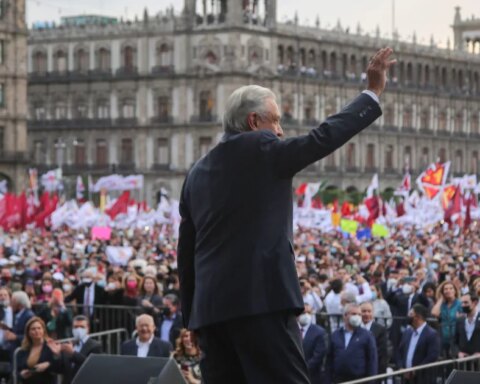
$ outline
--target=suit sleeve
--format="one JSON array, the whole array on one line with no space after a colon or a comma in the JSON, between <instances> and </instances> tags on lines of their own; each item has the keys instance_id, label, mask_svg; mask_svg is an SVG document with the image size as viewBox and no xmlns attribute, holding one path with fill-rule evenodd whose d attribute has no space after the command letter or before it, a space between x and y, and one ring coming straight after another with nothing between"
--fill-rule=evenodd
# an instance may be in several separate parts
<instances>
[{"instance_id":1,"label":"suit sleeve","mask_svg":"<svg viewBox=\"0 0 480 384\"><path fill-rule=\"evenodd\" d=\"M313 353L311 357L307 362L308 366L310 372L319 371L326 354L325 336L325 332L319 332L315 338L314 345L314 349Z\"/></svg>"},{"instance_id":2,"label":"suit sleeve","mask_svg":"<svg viewBox=\"0 0 480 384\"><path fill-rule=\"evenodd\" d=\"M186 190L187 178L183 185L179 207L181 219L177 252L177 259L180 284L180 291L181 307L183 318L183 326L188 329L189 320L192 306L194 291L195 272L194 267L194 256L196 232L189 210L186 203Z\"/></svg>"},{"instance_id":3,"label":"suit sleeve","mask_svg":"<svg viewBox=\"0 0 480 384\"><path fill-rule=\"evenodd\" d=\"M420 365L432 363L437 361L439 357L440 353L440 340L437 333L434 331L432 331L429 336L427 340L427 353L425 357L421 362Z\"/></svg>"},{"instance_id":4,"label":"suit sleeve","mask_svg":"<svg viewBox=\"0 0 480 384\"><path fill-rule=\"evenodd\" d=\"M403 366L403 357L405 353L405 331L402 335L402 336L398 350L398 353L394 353L395 359L396 368L399 369L405 368Z\"/></svg>"},{"instance_id":5,"label":"suit sleeve","mask_svg":"<svg viewBox=\"0 0 480 384\"><path fill-rule=\"evenodd\" d=\"M262 150L272 154L273 160L273 167L280 178L290 178L310 164L323 158L331 153L344 144L351 138L373 123L382 113L378 103L369 96L365 94L361 94L356 99L337 114L329 117L317 128L312 130L306 135L288 139L282 141L271 132L266 130L262 138Z\"/></svg>"},{"instance_id":6,"label":"suit sleeve","mask_svg":"<svg viewBox=\"0 0 480 384\"><path fill-rule=\"evenodd\" d=\"M378 357L376 343L374 338L373 335L369 331L368 336L368 342L367 347L368 357L367 361L368 367L368 374L369 376L373 376L378 374Z\"/></svg>"},{"instance_id":7,"label":"suit sleeve","mask_svg":"<svg viewBox=\"0 0 480 384\"><path fill-rule=\"evenodd\" d=\"M81 287L79 284L72 292L72 293L65 297L64 301L65 303L69 303L73 301L73 300L77 300L77 304L79 304L78 301L78 297L80 297L80 291Z\"/></svg>"},{"instance_id":8,"label":"suit sleeve","mask_svg":"<svg viewBox=\"0 0 480 384\"><path fill-rule=\"evenodd\" d=\"M380 362L378 369L383 371L378 373L384 373L383 370L388 364L388 343L387 338L388 340L386 329L382 327L378 337L378 353L379 357L378 361Z\"/></svg>"}]
</instances>

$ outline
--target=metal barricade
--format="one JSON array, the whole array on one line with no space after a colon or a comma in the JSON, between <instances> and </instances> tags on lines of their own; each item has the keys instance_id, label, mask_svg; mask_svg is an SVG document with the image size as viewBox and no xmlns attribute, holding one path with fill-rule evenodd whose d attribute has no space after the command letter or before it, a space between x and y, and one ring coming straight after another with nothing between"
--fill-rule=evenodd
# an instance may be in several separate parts
<instances>
[{"instance_id":1,"label":"metal barricade","mask_svg":"<svg viewBox=\"0 0 480 384\"><path fill-rule=\"evenodd\" d=\"M368 377L362 379L345 382L341 384L357 384L372 383L395 384L429 384L444 383L454 369L466 371L480 371L480 356L471 356L466 358L446 360L420 366L399 370L389 373Z\"/></svg>"},{"instance_id":2,"label":"metal barricade","mask_svg":"<svg viewBox=\"0 0 480 384\"><path fill-rule=\"evenodd\" d=\"M116 329L110 330L88 334L89 338L95 339L101 343L105 354L119 354L122 342L128 339L129 335L127 329L123 328L118 328ZM21 349L20 347L15 350L13 355L12 370L12 374L13 384L17 384L19 380L17 376L17 355ZM74 341L74 338L65 338L67 339L56 340L56 342L62 343L63 342ZM58 375L58 382L60 382L61 375Z\"/></svg>"}]
</instances>

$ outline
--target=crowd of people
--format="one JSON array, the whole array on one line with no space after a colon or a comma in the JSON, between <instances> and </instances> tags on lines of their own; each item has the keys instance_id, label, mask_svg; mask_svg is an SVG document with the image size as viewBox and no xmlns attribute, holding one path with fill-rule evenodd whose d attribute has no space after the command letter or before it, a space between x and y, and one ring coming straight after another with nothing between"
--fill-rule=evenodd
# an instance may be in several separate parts
<instances>
[{"instance_id":1,"label":"crowd of people","mask_svg":"<svg viewBox=\"0 0 480 384\"><path fill-rule=\"evenodd\" d=\"M326 233L310 228L297 228L293 245L298 276L306 310L297 318L312 383L330 381L339 382L386 372L389 367L396 369L413 367L442 359L480 355L480 233L475 230L465 231L440 225L427 231L401 227L392 229L389 238L357 239L337 231ZM90 353L102 353L102 345L89 337L95 307L99 305L135 307L135 336L121 346L121 355L174 357L188 383L199 383L201 379L199 366L201 353L194 334L183 328L176 260L176 241L174 229L166 224L145 229L114 231L110 240L91 240L89 234L64 228L53 231L46 230L3 233L0 251L0 377L8 378L13 368L12 360L15 356L18 377L25 383L51 383L56 374L61 374L67 384ZM110 263L104 251L107 245L133 247L133 257L124 265ZM73 336L73 342L55 342Z\"/></svg>"}]
</instances>

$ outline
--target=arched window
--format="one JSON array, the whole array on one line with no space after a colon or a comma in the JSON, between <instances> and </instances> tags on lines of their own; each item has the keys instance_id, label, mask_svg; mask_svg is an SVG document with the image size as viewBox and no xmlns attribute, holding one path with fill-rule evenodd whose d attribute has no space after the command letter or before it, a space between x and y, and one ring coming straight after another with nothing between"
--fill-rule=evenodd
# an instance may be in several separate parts
<instances>
[{"instance_id":1,"label":"arched window","mask_svg":"<svg viewBox=\"0 0 480 384\"><path fill-rule=\"evenodd\" d=\"M438 130L441 131L446 131L447 127L447 117L446 113L442 111L442 112L439 113Z\"/></svg>"},{"instance_id":2,"label":"arched window","mask_svg":"<svg viewBox=\"0 0 480 384\"><path fill-rule=\"evenodd\" d=\"M355 143L350 143L347 145L346 152L346 165L347 169L351 169L355 167L356 163L356 147Z\"/></svg>"},{"instance_id":3,"label":"arched window","mask_svg":"<svg viewBox=\"0 0 480 384\"><path fill-rule=\"evenodd\" d=\"M212 51L208 51L205 57L206 61L210 64L217 64L217 57Z\"/></svg>"},{"instance_id":4,"label":"arched window","mask_svg":"<svg viewBox=\"0 0 480 384\"><path fill-rule=\"evenodd\" d=\"M337 56L335 52L332 52L330 55L330 70L333 75L336 75L337 73Z\"/></svg>"},{"instance_id":5,"label":"arched window","mask_svg":"<svg viewBox=\"0 0 480 384\"><path fill-rule=\"evenodd\" d=\"M375 145L373 144L369 144L368 143L367 148L366 165L365 165L367 169L371 169L370 170L376 167L375 156Z\"/></svg>"},{"instance_id":6,"label":"arched window","mask_svg":"<svg viewBox=\"0 0 480 384\"><path fill-rule=\"evenodd\" d=\"M97 68L101 71L109 71L111 68L110 53L108 49L104 48L100 48L97 52Z\"/></svg>"},{"instance_id":7,"label":"arched window","mask_svg":"<svg viewBox=\"0 0 480 384\"><path fill-rule=\"evenodd\" d=\"M394 149L392 145L387 145L385 149L385 169L392 170L394 167Z\"/></svg>"},{"instance_id":8,"label":"arched window","mask_svg":"<svg viewBox=\"0 0 480 384\"><path fill-rule=\"evenodd\" d=\"M444 148L440 148L438 154L439 161L443 163L445 162L447 157L446 154L446 149Z\"/></svg>"},{"instance_id":9,"label":"arched window","mask_svg":"<svg viewBox=\"0 0 480 384\"><path fill-rule=\"evenodd\" d=\"M84 72L88 71L89 64L88 59L88 54L86 50L82 48L79 48L75 53L75 70L80 72Z\"/></svg>"},{"instance_id":10,"label":"arched window","mask_svg":"<svg viewBox=\"0 0 480 384\"><path fill-rule=\"evenodd\" d=\"M455 152L455 156L454 165L455 173L460 173L464 171L463 162L463 154L462 150L458 150Z\"/></svg>"},{"instance_id":11,"label":"arched window","mask_svg":"<svg viewBox=\"0 0 480 384\"><path fill-rule=\"evenodd\" d=\"M33 58L33 72L37 74L45 74L47 71L47 57L46 53L41 51L38 51L34 53Z\"/></svg>"},{"instance_id":12,"label":"arched window","mask_svg":"<svg viewBox=\"0 0 480 384\"><path fill-rule=\"evenodd\" d=\"M200 91L199 104L199 115L201 120L204 121L211 121L213 116L213 108L214 104L213 100L212 93L211 91L202 91L201 93Z\"/></svg>"},{"instance_id":13,"label":"arched window","mask_svg":"<svg viewBox=\"0 0 480 384\"><path fill-rule=\"evenodd\" d=\"M133 47L129 46L126 46L123 51L123 67L124 67L126 71L132 71L134 68L134 51Z\"/></svg>"},{"instance_id":14,"label":"arched window","mask_svg":"<svg viewBox=\"0 0 480 384\"><path fill-rule=\"evenodd\" d=\"M171 58L171 51L169 47L166 43L164 43L159 47L157 49L157 65L158 65L162 67L167 67L172 65Z\"/></svg>"},{"instance_id":15,"label":"arched window","mask_svg":"<svg viewBox=\"0 0 480 384\"><path fill-rule=\"evenodd\" d=\"M54 58L54 70L60 73L66 72L68 68L67 65L67 56L66 52L62 50L59 50L55 53Z\"/></svg>"},{"instance_id":16,"label":"arched window","mask_svg":"<svg viewBox=\"0 0 480 384\"><path fill-rule=\"evenodd\" d=\"M473 151L472 154L470 168L470 173L472 174L476 174L480 173L478 171L479 155L478 151Z\"/></svg>"},{"instance_id":17,"label":"arched window","mask_svg":"<svg viewBox=\"0 0 480 384\"><path fill-rule=\"evenodd\" d=\"M403 127L408 128L414 127L413 126L412 115L412 111L410 107L406 107L403 113Z\"/></svg>"},{"instance_id":18,"label":"arched window","mask_svg":"<svg viewBox=\"0 0 480 384\"><path fill-rule=\"evenodd\" d=\"M293 66L294 64L294 51L292 46L290 46L287 48L286 55L286 64L289 68Z\"/></svg>"},{"instance_id":19,"label":"arched window","mask_svg":"<svg viewBox=\"0 0 480 384\"><path fill-rule=\"evenodd\" d=\"M314 49L310 49L308 55L308 67L311 68L316 68L316 55Z\"/></svg>"},{"instance_id":20,"label":"arched window","mask_svg":"<svg viewBox=\"0 0 480 384\"><path fill-rule=\"evenodd\" d=\"M413 83L413 67L412 63L408 63L407 65L406 72L406 84L409 85Z\"/></svg>"},{"instance_id":21,"label":"arched window","mask_svg":"<svg viewBox=\"0 0 480 384\"><path fill-rule=\"evenodd\" d=\"M284 63L284 49L282 45L279 45L277 51L277 57L278 65L283 65Z\"/></svg>"}]
</instances>

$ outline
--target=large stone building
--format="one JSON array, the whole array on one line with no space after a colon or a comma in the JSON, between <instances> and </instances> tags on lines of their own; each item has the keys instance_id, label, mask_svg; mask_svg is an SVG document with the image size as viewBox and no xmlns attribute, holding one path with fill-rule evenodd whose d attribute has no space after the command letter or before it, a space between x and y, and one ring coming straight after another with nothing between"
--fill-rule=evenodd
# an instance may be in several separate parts
<instances>
[{"instance_id":1,"label":"large stone building","mask_svg":"<svg viewBox=\"0 0 480 384\"><path fill-rule=\"evenodd\" d=\"M237 87L247 84L260 84L274 89L283 115L283 127L289 137L305 133L354 97L365 87L365 69L370 56L381 46L393 46L398 63L391 71L389 89L382 97L383 116L372 126L333 154L305 170L297 180L326 180L333 186L363 190L375 172L379 173L382 189L397 186L407 161L414 174L436 159L451 160L454 173L479 172L480 55L458 49L440 49L435 46L382 38L379 32L373 36L357 31L342 30L340 25L332 29L299 25L297 19L282 24L276 21L276 0L219 0L205 1L186 0L182 14L175 17L171 11L151 18L146 11L141 20L126 21L85 16L63 21L61 25L32 29L28 48L29 66L29 141L34 161L41 170L61 165L65 175L91 174L95 177L110 173L144 173L146 182L145 197L152 202L163 186L178 196L184 176L194 161L207 152L221 137L221 118L227 97Z\"/></svg>"},{"instance_id":2,"label":"large stone building","mask_svg":"<svg viewBox=\"0 0 480 384\"><path fill-rule=\"evenodd\" d=\"M0 179L7 180L9 189L18 191L26 187L26 168L28 161L27 130L27 29L25 17L25 0L0 0Z\"/></svg>"}]
</instances>

